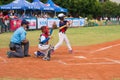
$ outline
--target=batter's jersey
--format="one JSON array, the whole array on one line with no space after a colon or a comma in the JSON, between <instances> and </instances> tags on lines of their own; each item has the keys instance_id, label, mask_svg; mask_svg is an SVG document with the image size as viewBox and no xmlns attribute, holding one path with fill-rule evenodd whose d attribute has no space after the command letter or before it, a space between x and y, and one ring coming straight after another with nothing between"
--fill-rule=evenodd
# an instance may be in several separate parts
<instances>
[{"instance_id":1,"label":"batter's jersey","mask_svg":"<svg viewBox=\"0 0 120 80\"><path fill-rule=\"evenodd\" d=\"M68 21L60 21L59 23L59 27L61 27L67 24ZM65 33L67 29L67 27L65 27L61 29L60 28L59 32Z\"/></svg>"}]
</instances>

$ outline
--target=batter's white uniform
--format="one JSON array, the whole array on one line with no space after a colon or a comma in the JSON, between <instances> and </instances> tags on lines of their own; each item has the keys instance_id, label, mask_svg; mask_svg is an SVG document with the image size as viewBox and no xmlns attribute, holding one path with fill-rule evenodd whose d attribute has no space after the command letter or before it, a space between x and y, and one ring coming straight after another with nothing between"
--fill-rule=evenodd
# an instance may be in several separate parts
<instances>
[{"instance_id":1,"label":"batter's white uniform","mask_svg":"<svg viewBox=\"0 0 120 80\"><path fill-rule=\"evenodd\" d=\"M69 50L72 50L71 46L67 37L65 33L59 32L59 42L55 45L54 50L58 49L61 44L62 46L62 44L64 40Z\"/></svg>"},{"instance_id":2,"label":"batter's white uniform","mask_svg":"<svg viewBox=\"0 0 120 80\"><path fill-rule=\"evenodd\" d=\"M59 46L62 45L62 44L64 40L66 44L70 52L71 50L72 52L72 49L68 39L65 33L67 29L67 27L63 27L65 28L61 28L59 31L59 42L55 45L54 50L58 49ZM59 26L61 27L67 24L67 21L60 21Z\"/></svg>"}]
</instances>

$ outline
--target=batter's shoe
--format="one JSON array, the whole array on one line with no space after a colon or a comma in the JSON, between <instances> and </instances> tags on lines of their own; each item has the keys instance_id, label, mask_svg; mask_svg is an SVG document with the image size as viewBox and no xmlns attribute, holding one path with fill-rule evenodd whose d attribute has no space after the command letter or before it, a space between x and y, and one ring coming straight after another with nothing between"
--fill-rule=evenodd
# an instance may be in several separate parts
<instances>
[{"instance_id":1,"label":"batter's shoe","mask_svg":"<svg viewBox=\"0 0 120 80\"><path fill-rule=\"evenodd\" d=\"M73 52L73 50L69 50L69 53L72 54Z\"/></svg>"}]
</instances>

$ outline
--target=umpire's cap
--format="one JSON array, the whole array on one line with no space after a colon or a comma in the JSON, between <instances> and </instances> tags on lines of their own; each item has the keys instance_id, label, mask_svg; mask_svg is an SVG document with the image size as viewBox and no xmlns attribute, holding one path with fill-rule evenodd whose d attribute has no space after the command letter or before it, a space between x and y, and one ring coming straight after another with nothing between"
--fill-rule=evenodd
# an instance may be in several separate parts
<instances>
[{"instance_id":1,"label":"umpire's cap","mask_svg":"<svg viewBox=\"0 0 120 80\"><path fill-rule=\"evenodd\" d=\"M22 26L24 24L27 25L30 23L24 19L23 19L21 23Z\"/></svg>"}]
</instances>

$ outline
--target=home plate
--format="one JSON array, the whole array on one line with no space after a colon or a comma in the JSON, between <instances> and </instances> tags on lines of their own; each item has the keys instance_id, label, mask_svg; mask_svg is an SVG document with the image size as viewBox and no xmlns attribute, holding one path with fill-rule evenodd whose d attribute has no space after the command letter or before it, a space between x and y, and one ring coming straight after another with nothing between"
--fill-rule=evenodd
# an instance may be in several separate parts
<instances>
[{"instance_id":1,"label":"home plate","mask_svg":"<svg viewBox=\"0 0 120 80\"><path fill-rule=\"evenodd\" d=\"M75 58L86 59L86 57L84 56L74 56Z\"/></svg>"}]
</instances>

